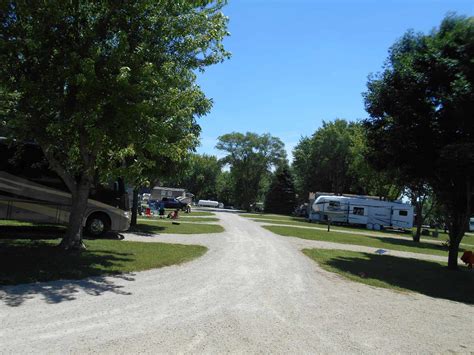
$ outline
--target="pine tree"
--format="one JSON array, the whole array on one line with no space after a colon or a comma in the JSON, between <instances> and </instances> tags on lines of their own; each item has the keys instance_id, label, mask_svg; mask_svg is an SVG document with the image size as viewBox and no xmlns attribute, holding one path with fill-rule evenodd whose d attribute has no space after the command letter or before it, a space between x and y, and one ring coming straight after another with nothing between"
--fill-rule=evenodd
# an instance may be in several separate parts
<instances>
[{"instance_id":1,"label":"pine tree","mask_svg":"<svg viewBox=\"0 0 474 355\"><path fill-rule=\"evenodd\" d=\"M295 189L292 175L288 166L283 166L278 168L275 174L269 190L266 196L265 203L265 212L280 214L291 214L296 206L296 200Z\"/></svg>"}]
</instances>

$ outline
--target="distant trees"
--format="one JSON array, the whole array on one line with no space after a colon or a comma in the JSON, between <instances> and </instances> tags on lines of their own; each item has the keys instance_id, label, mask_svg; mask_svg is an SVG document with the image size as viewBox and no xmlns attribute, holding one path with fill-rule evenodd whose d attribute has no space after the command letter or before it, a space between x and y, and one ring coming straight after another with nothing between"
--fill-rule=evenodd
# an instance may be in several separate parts
<instances>
[{"instance_id":1,"label":"distant trees","mask_svg":"<svg viewBox=\"0 0 474 355\"><path fill-rule=\"evenodd\" d=\"M283 143L280 139L267 134L259 135L255 133L247 132L246 134L234 132L219 137L216 148L228 153L222 160L222 164L228 164L230 168L230 172L234 185L234 202L243 209L250 210L251 205L257 201L259 197L263 195L265 182L267 182L269 173L272 167L276 167L286 160L286 154Z\"/></svg>"},{"instance_id":2,"label":"distant trees","mask_svg":"<svg viewBox=\"0 0 474 355\"><path fill-rule=\"evenodd\" d=\"M164 149L171 159L182 154L186 149L167 146L177 130L191 136L199 131L194 118L207 114L212 104L196 84L196 72L229 57L221 43L227 32L227 18L220 12L226 1L154 1L146 0L110 2L54 1L2 1L0 5L0 31L1 131L14 138L32 140L40 145L52 169L61 176L72 195L72 205L67 232L60 245L65 249L79 249L84 247L82 240L82 225L91 183L97 170L106 175L128 158L140 159L148 154L151 158Z\"/></svg>"},{"instance_id":3,"label":"distant trees","mask_svg":"<svg viewBox=\"0 0 474 355\"><path fill-rule=\"evenodd\" d=\"M368 164L365 158L367 148L365 131L360 123L347 121L342 119L337 119L332 122L323 122L323 126L316 131L311 137L303 137L293 151L294 158L293 165L297 189L303 200L307 198L309 192L321 191L339 193L370 194L376 195L382 198L395 199L399 197L403 188L394 183L394 179L377 172Z\"/></svg>"},{"instance_id":4,"label":"distant trees","mask_svg":"<svg viewBox=\"0 0 474 355\"><path fill-rule=\"evenodd\" d=\"M474 56L474 18L449 15L442 22L439 28L426 35L409 31L392 46L386 63L382 72L370 78L365 96L366 108L371 117L363 123L368 133L369 159L374 167L389 174L394 170L404 181L423 180L432 187L437 200L443 208L448 217L450 242L448 267L456 270L459 246L467 227L469 218L473 210L474 174L474 68L472 60Z\"/></svg>"},{"instance_id":5,"label":"distant trees","mask_svg":"<svg viewBox=\"0 0 474 355\"><path fill-rule=\"evenodd\" d=\"M277 168L277 169L273 175L272 181L266 195L264 206L265 212L269 213L284 214L291 214L294 210L297 204L294 184L291 172L288 166L285 164Z\"/></svg>"},{"instance_id":6,"label":"distant trees","mask_svg":"<svg viewBox=\"0 0 474 355\"><path fill-rule=\"evenodd\" d=\"M217 199L218 192L217 187L219 177L222 172L221 169L221 165L216 156L204 154L191 154L186 161L186 165L182 172L162 180L165 185L184 188L195 195L195 199Z\"/></svg>"}]
</instances>

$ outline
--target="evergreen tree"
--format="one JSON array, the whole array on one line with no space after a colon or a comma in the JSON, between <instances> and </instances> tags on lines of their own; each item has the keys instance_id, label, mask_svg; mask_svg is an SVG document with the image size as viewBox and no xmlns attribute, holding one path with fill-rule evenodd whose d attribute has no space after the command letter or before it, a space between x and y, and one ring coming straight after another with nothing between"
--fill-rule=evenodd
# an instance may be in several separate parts
<instances>
[{"instance_id":1,"label":"evergreen tree","mask_svg":"<svg viewBox=\"0 0 474 355\"><path fill-rule=\"evenodd\" d=\"M292 176L288 166L280 166L274 174L274 177L265 199L265 212L281 214L291 214L296 206L296 197L294 184Z\"/></svg>"}]
</instances>

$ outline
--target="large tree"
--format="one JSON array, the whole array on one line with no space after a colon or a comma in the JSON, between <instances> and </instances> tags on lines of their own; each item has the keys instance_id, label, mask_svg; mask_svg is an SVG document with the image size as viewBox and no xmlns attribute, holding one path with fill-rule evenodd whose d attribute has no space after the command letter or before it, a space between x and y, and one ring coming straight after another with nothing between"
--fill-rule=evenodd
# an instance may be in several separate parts
<instances>
[{"instance_id":1,"label":"large tree","mask_svg":"<svg viewBox=\"0 0 474 355\"><path fill-rule=\"evenodd\" d=\"M409 31L393 45L383 71L368 80L368 90L365 94L366 108L371 117L364 122L367 129L370 149L369 154L372 163L376 168L389 172L396 169L399 175L407 181L423 181L432 186L438 202L442 204L449 218L450 245L448 263L449 268L457 269L458 249L473 209L474 163L474 53L474 18L449 15L442 22L439 28L426 35Z\"/></svg>"},{"instance_id":2,"label":"large tree","mask_svg":"<svg viewBox=\"0 0 474 355\"><path fill-rule=\"evenodd\" d=\"M264 188L269 174L272 168L278 166L286 160L286 154L283 143L280 139L269 134L259 134L248 132L245 134L234 132L219 137L216 148L227 152L227 156L222 159L223 164L229 164L234 185L234 197L236 204L245 209L250 210L251 205L263 196Z\"/></svg>"},{"instance_id":3,"label":"large tree","mask_svg":"<svg viewBox=\"0 0 474 355\"><path fill-rule=\"evenodd\" d=\"M82 222L92 179L97 170L106 174L119 165L128 157L142 157L146 151L153 153L158 149L169 149L167 143L176 130L195 131L195 118L208 112L211 103L196 84L196 73L228 56L221 44L226 32L227 19L221 12L224 0L204 1L145 0L131 1L21 1L2 1L0 7L0 75L3 92L16 99L9 109L5 124L7 132L15 138L33 140L40 145L52 168L61 176L72 194L72 204L68 230L61 244L66 249L82 247ZM168 154L181 154L179 149Z\"/></svg>"},{"instance_id":4,"label":"large tree","mask_svg":"<svg viewBox=\"0 0 474 355\"><path fill-rule=\"evenodd\" d=\"M293 151L293 167L295 174L296 185L299 193L303 199L307 198L309 192L323 191L328 192L377 195L385 199L395 199L400 196L402 189L384 174L377 172L369 166L365 158L367 147L366 136L361 124L357 122L351 122L341 119L337 119L332 122L323 122L323 126L317 130L311 137L303 137Z\"/></svg>"}]
</instances>

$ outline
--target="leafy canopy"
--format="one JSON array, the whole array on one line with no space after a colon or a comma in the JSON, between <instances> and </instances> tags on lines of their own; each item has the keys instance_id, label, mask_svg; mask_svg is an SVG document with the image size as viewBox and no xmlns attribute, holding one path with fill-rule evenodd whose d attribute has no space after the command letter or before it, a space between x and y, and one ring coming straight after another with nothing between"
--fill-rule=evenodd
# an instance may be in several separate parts
<instances>
[{"instance_id":1,"label":"leafy canopy","mask_svg":"<svg viewBox=\"0 0 474 355\"><path fill-rule=\"evenodd\" d=\"M2 93L8 94L8 102L15 98L3 120L9 134L19 139L35 139L48 155L51 164L65 176L70 188L82 176L98 168L102 171L109 171L126 157L135 157L144 163L144 169L153 164L152 155L164 154L171 159L179 158L190 146L194 146L200 130L194 118L207 114L212 104L196 84L196 72L229 56L220 43L226 34L227 18L220 12L225 1L179 1L163 0L145 1L59 1L3 1L0 10L0 49Z\"/></svg>"}]
</instances>

